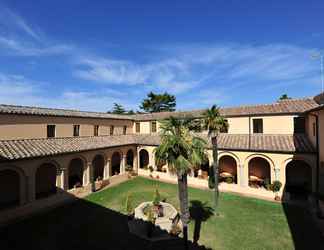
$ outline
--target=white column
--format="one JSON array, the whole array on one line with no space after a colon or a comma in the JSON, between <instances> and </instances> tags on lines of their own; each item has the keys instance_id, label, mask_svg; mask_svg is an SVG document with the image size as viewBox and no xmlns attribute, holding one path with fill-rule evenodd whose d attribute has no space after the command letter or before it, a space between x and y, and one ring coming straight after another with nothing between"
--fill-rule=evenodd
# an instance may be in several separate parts
<instances>
[{"instance_id":1,"label":"white column","mask_svg":"<svg viewBox=\"0 0 324 250\"><path fill-rule=\"evenodd\" d=\"M104 170L104 179L108 179L110 176L111 175L110 170L110 166L111 162L110 159L108 159L105 165Z\"/></svg>"},{"instance_id":2,"label":"white column","mask_svg":"<svg viewBox=\"0 0 324 250\"><path fill-rule=\"evenodd\" d=\"M64 190L68 190L69 185L68 180L69 182L68 177L68 168L61 168L61 184L60 188Z\"/></svg>"},{"instance_id":3,"label":"white column","mask_svg":"<svg viewBox=\"0 0 324 250\"><path fill-rule=\"evenodd\" d=\"M139 153L140 149L138 148L136 149L137 159L137 167L139 170L140 166L140 154Z\"/></svg>"},{"instance_id":4,"label":"white column","mask_svg":"<svg viewBox=\"0 0 324 250\"><path fill-rule=\"evenodd\" d=\"M138 170L138 159L137 148L136 151L134 155L133 164L133 168L134 172L136 172L137 174Z\"/></svg>"},{"instance_id":5,"label":"white column","mask_svg":"<svg viewBox=\"0 0 324 250\"><path fill-rule=\"evenodd\" d=\"M274 168L275 178L276 181L280 181L280 168Z\"/></svg>"},{"instance_id":6,"label":"white column","mask_svg":"<svg viewBox=\"0 0 324 250\"><path fill-rule=\"evenodd\" d=\"M239 177L240 175L239 183L241 187L247 187L248 185L248 176L246 176L246 172L244 168L244 164L240 164L239 167L239 172L240 170Z\"/></svg>"},{"instance_id":7,"label":"white column","mask_svg":"<svg viewBox=\"0 0 324 250\"><path fill-rule=\"evenodd\" d=\"M120 173L123 174L125 173L126 160L126 156L124 153L122 156L122 160L121 164Z\"/></svg>"},{"instance_id":8,"label":"white column","mask_svg":"<svg viewBox=\"0 0 324 250\"><path fill-rule=\"evenodd\" d=\"M151 163L149 164L153 167L154 171L157 171L157 168L155 160L155 155L153 151L151 154L151 158L150 156L151 160Z\"/></svg>"},{"instance_id":9,"label":"white column","mask_svg":"<svg viewBox=\"0 0 324 250\"><path fill-rule=\"evenodd\" d=\"M91 183L92 177L93 179L92 174L92 165L91 161L87 161L86 165L86 169L83 174L83 185L85 186Z\"/></svg>"}]
</instances>

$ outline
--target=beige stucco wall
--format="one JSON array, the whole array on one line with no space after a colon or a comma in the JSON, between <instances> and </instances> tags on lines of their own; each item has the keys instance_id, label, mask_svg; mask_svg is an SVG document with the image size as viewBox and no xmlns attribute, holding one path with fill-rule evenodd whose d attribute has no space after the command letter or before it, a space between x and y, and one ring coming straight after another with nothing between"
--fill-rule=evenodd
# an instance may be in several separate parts
<instances>
[{"instance_id":1,"label":"beige stucco wall","mask_svg":"<svg viewBox=\"0 0 324 250\"><path fill-rule=\"evenodd\" d=\"M249 128L249 117L238 117L236 118L229 118L227 119L229 124L228 133L231 134L248 134Z\"/></svg>"},{"instance_id":2,"label":"beige stucco wall","mask_svg":"<svg viewBox=\"0 0 324 250\"><path fill-rule=\"evenodd\" d=\"M19 139L46 138L47 134L47 125L50 124L56 125L56 137L68 137L73 136L73 125L80 125L80 136L93 136L94 130L94 125L99 125L99 135L109 135L110 128L113 124L114 128L115 134L123 134L123 126L127 126L127 133L133 133L133 122L126 120L101 119L83 118L59 117L30 116L18 115L8 115L0 114L0 140Z\"/></svg>"},{"instance_id":3,"label":"beige stucco wall","mask_svg":"<svg viewBox=\"0 0 324 250\"><path fill-rule=\"evenodd\" d=\"M249 134L249 118L250 120L250 129L253 134L253 119L263 118L263 134L294 134L294 117L296 116L290 115L283 115L281 116L273 116L247 117L231 117L227 118L229 124L229 128L228 133L231 134ZM140 121L140 134L149 134L151 131L151 121ZM157 120L157 130L160 131L160 124ZM133 128L135 134L135 122Z\"/></svg>"},{"instance_id":4,"label":"beige stucco wall","mask_svg":"<svg viewBox=\"0 0 324 250\"><path fill-rule=\"evenodd\" d=\"M262 118L263 120L263 133L266 134L293 134L294 132L294 116L265 116L263 117L255 117L251 118L251 133L253 133L253 123L252 119L257 118Z\"/></svg>"},{"instance_id":5,"label":"beige stucco wall","mask_svg":"<svg viewBox=\"0 0 324 250\"><path fill-rule=\"evenodd\" d=\"M152 134L151 131L151 122L153 121L143 121L139 122L140 124L140 134ZM159 132L160 128L160 123L157 121L156 120L157 126L157 133ZM136 122L134 122L133 127L133 133L136 133Z\"/></svg>"}]
</instances>

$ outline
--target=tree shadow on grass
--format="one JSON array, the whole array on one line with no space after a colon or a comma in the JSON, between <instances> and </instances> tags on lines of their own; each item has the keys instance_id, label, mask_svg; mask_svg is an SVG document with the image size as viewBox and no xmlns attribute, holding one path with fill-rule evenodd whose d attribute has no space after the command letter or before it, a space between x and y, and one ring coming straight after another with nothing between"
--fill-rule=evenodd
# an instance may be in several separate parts
<instances>
[{"instance_id":1,"label":"tree shadow on grass","mask_svg":"<svg viewBox=\"0 0 324 250\"><path fill-rule=\"evenodd\" d=\"M97 204L81 199L75 201L32 216L26 219L18 221L0 229L0 250L19 250L23 249L42 250L104 250L134 250L138 249L145 250L153 249L160 250L169 250L183 249L183 239L178 237L174 237L158 242L153 242L139 237L129 232L128 221L128 217L125 215ZM196 250L202 250L207 248L189 242L189 249ZM75 199L72 195L63 191L64 195L68 195Z\"/></svg>"},{"instance_id":2,"label":"tree shadow on grass","mask_svg":"<svg viewBox=\"0 0 324 250\"><path fill-rule=\"evenodd\" d=\"M295 249L297 250L310 249L315 250L320 249L324 249L324 238L319 228L316 224L314 220L313 216L309 210L307 204L307 200L303 199L296 200L297 198L296 196L295 200L288 202L283 202L282 204L289 226L293 240ZM286 199L284 194L283 200L287 200Z\"/></svg>"},{"instance_id":3,"label":"tree shadow on grass","mask_svg":"<svg viewBox=\"0 0 324 250\"><path fill-rule=\"evenodd\" d=\"M191 220L192 219L195 221L193 239L193 243L197 244L199 240L200 236L201 226L202 222L208 221L207 220L211 217L212 217L214 213L214 209L212 207L208 206L208 202L202 202L199 200L191 200L190 203L190 208L189 208Z\"/></svg>"}]
</instances>

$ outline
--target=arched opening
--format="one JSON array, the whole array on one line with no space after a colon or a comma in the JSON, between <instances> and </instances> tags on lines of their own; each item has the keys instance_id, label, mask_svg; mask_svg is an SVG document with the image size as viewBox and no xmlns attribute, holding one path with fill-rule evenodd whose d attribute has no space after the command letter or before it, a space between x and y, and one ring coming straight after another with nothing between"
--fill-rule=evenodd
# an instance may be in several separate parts
<instances>
[{"instance_id":1,"label":"arched opening","mask_svg":"<svg viewBox=\"0 0 324 250\"><path fill-rule=\"evenodd\" d=\"M129 150L128 151L126 155L126 167L129 168L133 169L134 157L133 149L132 151L131 149Z\"/></svg>"},{"instance_id":2,"label":"arched opening","mask_svg":"<svg viewBox=\"0 0 324 250\"><path fill-rule=\"evenodd\" d=\"M101 155L96 155L93 160L92 162L93 172L94 175L93 178L95 181L103 180L104 176L104 169L105 161L103 156Z\"/></svg>"},{"instance_id":3,"label":"arched opening","mask_svg":"<svg viewBox=\"0 0 324 250\"><path fill-rule=\"evenodd\" d=\"M79 158L75 158L70 162L69 169L69 176L68 180L69 184L69 189L76 188L74 187L79 187L83 186L83 178L84 166L83 161Z\"/></svg>"},{"instance_id":4,"label":"arched opening","mask_svg":"<svg viewBox=\"0 0 324 250\"><path fill-rule=\"evenodd\" d=\"M140 161L140 168L145 169L147 169L149 165L149 152L148 154L147 150L143 149L142 150L141 149L139 153Z\"/></svg>"},{"instance_id":5,"label":"arched opening","mask_svg":"<svg viewBox=\"0 0 324 250\"><path fill-rule=\"evenodd\" d=\"M203 160L202 164L194 169L194 177L197 177L203 179L208 179L208 178L210 174L210 167L209 160L207 156L208 155L206 155Z\"/></svg>"},{"instance_id":6,"label":"arched opening","mask_svg":"<svg viewBox=\"0 0 324 250\"><path fill-rule=\"evenodd\" d=\"M231 156L225 155L226 156L222 156L219 160L219 171L220 181L228 183L237 183L237 164L235 159Z\"/></svg>"},{"instance_id":7,"label":"arched opening","mask_svg":"<svg viewBox=\"0 0 324 250\"><path fill-rule=\"evenodd\" d=\"M121 157L121 156L119 152L114 152L112 156L111 163L111 167L112 171L111 172L112 176L117 175L120 173Z\"/></svg>"},{"instance_id":8,"label":"arched opening","mask_svg":"<svg viewBox=\"0 0 324 250\"><path fill-rule=\"evenodd\" d=\"M270 187L271 181L271 170L269 162L265 159L260 157L254 157L254 158L250 160L248 165L249 181L249 186L258 188L260 187L264 187L267 189L271 188Z\"/></svg>"},{"instance_id":9,"label":"arched opening","mask_svg":"<svg viewBox=\"0 0 324 250\"><path fill-rule=\"evenodd\" d=\"M312 191L312 174L311 167L305 162L301 160L292 160L287 164L286 169L286 191L298 194L298 193L302 194L306 194Z\"/></svg>"},{"instance_id":10,"label":"arched opening","mask_svg":"<svg viewBox=\"0 0 324 250\"><path fill-rule=\"evenodd\" d=\"M6 170L8 169L0 171L0 209L4 209L12 207L17 206L20 204L20 177L18 173L16 171L12 170Z\"/></svg>"},{"instance_id":11,"label":"arched opening","mask_svg":"<svg viewBox=\"0 0 324 250\"><path fill-rule=\"evenodd\" d=\"M56 181L57 169L55 165L50 163L45 163L38 167L37 171L36 172L36 181L35 185L36 193L36 199L39 199L48 197L52 195L56 194L57 189L56 186Z\"/></svg>"}]
</instances>

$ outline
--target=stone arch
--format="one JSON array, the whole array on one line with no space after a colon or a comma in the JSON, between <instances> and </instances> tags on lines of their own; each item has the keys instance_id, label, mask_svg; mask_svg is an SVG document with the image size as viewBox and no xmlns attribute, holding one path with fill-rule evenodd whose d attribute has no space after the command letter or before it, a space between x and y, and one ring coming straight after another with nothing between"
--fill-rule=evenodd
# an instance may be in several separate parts
<instances>
[{"instance_id":1,"label":"stone arch","mask_svg":"<svg viewBox=\"0 0 324 250\"><path fill-rule=\"evenodd\" d=\"M42 163L36 170L35 177L35 195L36 199L39 199L48 197L52 195L56 194L57 190L56 183L57 174L58 170L58 166L52 162Z\"/></svg>"},{"instance_id":2,"label":"stone arch","mask_svg":"<svg viewBox=\"0 0 324 250\"><path fill-rule=\"evenodd\" d=\"M122 156L120 152L119 151L115 151L112 155L111 160L111 173L112 177L114 175L118 175L120 172L121 162L122 158L121 158Z\"/></svg>"},{"instance_id":3,"label":"stone arch","mask_svg":"<svg viewBox=\"0 0 324 250\"><path fill-rule=\"evenodd\" d=\"M144 167L144 169L148 167L149 165L149 154L147 150L145 149L141 149L139 152L139 156L140 160L139 158L140 166L139 166L142 170Z\"/></svg>"},{"instance_id":4,"label":"stone arch","mask_svg":"<svg viewBox=\"0 0 324 250\"><path fill-rule=\"evenodd\" d=\"M270 165L270 167L274 169L275 164L274 163L272 159L266 155L262 154L255 153L257 154L252 154L248 156L245 160L246 163L249 163L250 160L256 157L262 158L266 160Z\"/></svg>"},{"instance_id":5,"label":"stone arch","mask_svg":"<svg viewBox=\"0 0 324 250\"><path fill-rule=\"evenodd\" d=\"M235 153L227 151L223 151L218 154L218 159L219 159L224 156L229 156L233 158L234 159L235 159L237 167L238 166L241 164L241 160L240 159Z\"/></svg>"},{"instance_id":6,"label":"stone arch","mask_svg":"<svg viewBox=\"0 0 324 250\"><path fill-rule=\"evenodd\" d=\"M83 186L83 179L84 171L86 167L85 161L82 158L78 157L77 158L73 158L70 162L68 172L68 185L69 189L71 189L75 187Z\"/></svg>"},{"instance_id":7,"label":"stone arch","mask_svg":"<svg viewBox=\"0 0 324 250\"><path fill-rule=\"evenodd\" d=\"M238 166L237 161L232 155L228 154L222 154L219 158L219 172L220 180L223 181L237 184L237 180L238 170L237 172Z\"/></svg>"},{"instance_id":8,"label":"stone arch","mask_svg":"<svg viewBox=\"0 0 324 250\"><path fill-rule=\"evenodd\" d=\"M0 210L18 206L26 201L26 176L23 170L17 167L13 166L7 166L0 169Z\"/></svg>"},{"instance_id":9,"label":"stone arch","mask_svg":"<svg viewBox=\"0 0 324 250\"><path fill-rule=\"evenodd\" d=\"M261 155L253 155L248 158L248 170L249 186L255 187L259 187L264 186L262 187L267 187L267 184L270 184L272 180L271 179L271 170L273 166L271 166L271 162L265 157Z\"/></svg>"},{"instance_id":10,"label":"stone arch","mask_svg":"<svg viewBox=\"0 0 324 250\"><path fill-rule=\"evenodd\" d=\"M131 166L133 169L134 165L134 151L131 149L129 149L126 154L126 166Z\"/></svg>"},{"instance_id":11,"label":"stone arch","mask_svg":"<svg viewBox=\"0 0 324 250\"><path fill-rule=\"evenodd\" d=\"M99 154L95 155L92 161L93 175L93 180L100 180L104 179L105 160L105 158L102 154Z\"/></svg>"},{"instance_id":12,"label":"stone arch","mask_svg":"<svg viewBox=\"0 0 324 250\"><path fill-rule=\"evenodd\" d=\"M285 184L286 182L285 187L286 191L293 193L299 193L304 194L308 193L312 191L312 169L308 162L303 159L291 159L287 161L286 160L285 171L285 178L286 176Z\"/></svg>"}]
</instances>

